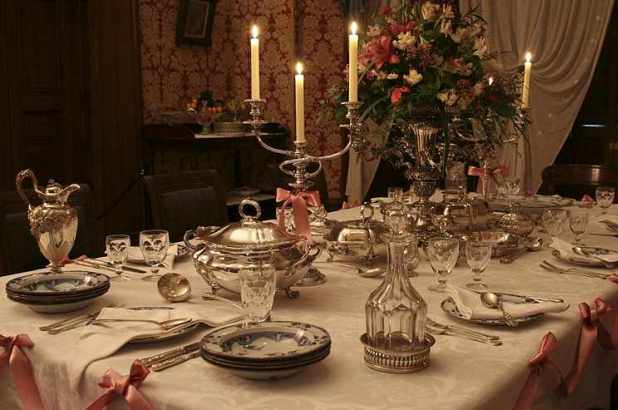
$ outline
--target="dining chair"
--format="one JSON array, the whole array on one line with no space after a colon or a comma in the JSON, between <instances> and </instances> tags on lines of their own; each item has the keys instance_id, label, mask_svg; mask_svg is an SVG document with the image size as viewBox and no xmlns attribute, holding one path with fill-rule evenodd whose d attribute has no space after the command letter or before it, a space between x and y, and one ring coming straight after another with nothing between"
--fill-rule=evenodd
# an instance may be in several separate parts
<instances>
[{"instance_id":1,"label":"dining chair","mask_svg":"<svg viewBox=\"0 0 618 410\"><path fill-rule=\"evenodd\" d=\"M49 263L40 252L35 239L31 234L27 218L27 206L15 191L0 192L0 276L4 275L42 268ZM78 229L74 246L70 255L75 256L86 254L93 254L95 247L95 222L91 191L88 185L80 183L80 190L69 197L69 202L76 208L78 215ZM36 204L40 202L32 190L24 190L32 203Z\"/></svg>"},{"instance_id":2,"label":"dining chair","mask_svg":"<svg viewBox=\"0 0 618 410\"><path fill-rule=\"evenodd\" d=\"M594 199L596 187L606 185L618 188L618 168L614 168L602 165L584 164L556 164L548 167L543 171L542 176L543 182L539 192L543 194L547 194L551 195L555 194L576 199L580 199L585 193Z\"/></svg>"},{"instance_id":3,"label":"dining chair","mask_svg":"<svg viewBox=\"0 0 618 410\"><path fill-rule=\"evenodd\" d=\"M202 170L170 174L150 175L145 175L144 180L151 213L151 226L168 230L170 234L170 240L175 241L181 240L185 231L194 228L199 225L224 225L228 221L224 187L221 178L215 169Z\"/></svg>"}]
</instances>

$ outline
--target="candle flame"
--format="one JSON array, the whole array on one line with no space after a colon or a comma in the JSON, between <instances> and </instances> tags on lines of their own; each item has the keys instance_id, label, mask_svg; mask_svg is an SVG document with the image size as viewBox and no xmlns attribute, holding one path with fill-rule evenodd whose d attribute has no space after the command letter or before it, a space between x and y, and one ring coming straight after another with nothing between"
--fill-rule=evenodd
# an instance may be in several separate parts
<instances>
[{"instance_id":1,"label":"candle flame","mask_svg":"<svg viewBox=\"0 0 618 410\"><path fill-rule=\"evenodd\" d=\"M525 61L528 63L530 63L532 58L532 54L530 52L526 52L525 57Z\"/></svg>"},{"instance_id":2,"label":"candle flame","mask_svg":"<svg viewBox=\"0 0 618 410\"><path fill-rule=\"evenodd\" d=\"M251 29L251 32L252 38L257 39L259 34L259 30L257 25L253 25Z\"/></svg>"},{"instance_id":3,"label":"candle flame","mask_svg":"<svg viewBox=\"0 0 618 410\"><path fill-rule=\"evenodd\" d=\"M303 64L301 62L297 62L295 68L296 66L296 70L297 74L301 75L303 72Z\"/></svg>"},{"instance_id":4,"label":"candle flame","mask_svg":"<svg viewBox=\"0 0 618 410\"><path fill-rule=\"evenodd\" d=\"M494 79L491 75L488 79L488 83L490 87L493 84L494 80Z\"/></svg>"},{"instance_id":5,"label":"candle flame","mask_svg":"<svg viewBox=\"0 0 618 410\"><path fill-rule=\"evenodd\" d=\"M358 26L356 22L354 21L353 21L350 26L350 30L352 35L353 35L357 34Z\"/></svg>"}]
</instances>

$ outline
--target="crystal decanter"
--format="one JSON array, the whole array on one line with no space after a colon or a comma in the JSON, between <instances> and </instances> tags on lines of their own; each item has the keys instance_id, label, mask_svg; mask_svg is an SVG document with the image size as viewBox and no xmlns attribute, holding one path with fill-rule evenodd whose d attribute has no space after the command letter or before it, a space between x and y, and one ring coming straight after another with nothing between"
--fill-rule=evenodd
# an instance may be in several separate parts
<instances>
[{"instance_id":1,"label":"crystal decanter","mask_svg":"<svg viewBox=\"0 0 618 410\"><path fill-rule=\"evenodd\" d=\"M429 349L434 339L424 331L428 306L409 281L406 268L406 250L413 236L406 232L407 222L405 210L402 206L399 210L391 208L386 216L386 222L391 232L383 236L387 244L388 268L385 278L381 285L371 293L366 304L366 322L367 332L361 339L365 346L365 360L368 366L378 371L401 373L419 370L429 365Z\"/></svg>"}]
</instances>

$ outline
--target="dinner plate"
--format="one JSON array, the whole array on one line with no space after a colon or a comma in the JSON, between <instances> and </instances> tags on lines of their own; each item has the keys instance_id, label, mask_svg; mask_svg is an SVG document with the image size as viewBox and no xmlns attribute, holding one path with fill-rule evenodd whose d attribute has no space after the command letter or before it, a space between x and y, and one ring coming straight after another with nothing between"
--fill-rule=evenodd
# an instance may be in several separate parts
<instances>
[{"instance_id":1,"label":"dinner plate","mask_svg":"<svg viewBox=\"0 0 618 410\"><path fill-rule=\"evenodd\" d=\"M229 371L233 374L239 377L251 380L257 380L261 381L268 380L276 380L289 377L301 372L316 364L315 362L307 365L284 369L269 369L263 370L249 369L251 370L243 369L238 369L225 367L211 362L208 362L216 366Z\"/></svg>"},{"instance_id":2,"label":"dinner plate","mask_svg":"<svg viewBox=\"0 0 618 410\"><path fill-rule=\"evenodd\" d=\"M64 272L46 274L36 273L23 276L10 280L6 285L6 291L21 295L30 295L36 297L59 296L69 296L82 294L104 288L109 286L109 276L100 273L84 271L62 271Z\"/></svg>"},{"instance_id":3,"label":"dinner plate","mask_svg":"<svg viewBox=\"0 0 618 410\"><path fill-rule=\"evenodd\" d=\"M583 256L563 256L559 251L554 249L552 252L552 256L553 256L560 261L566 264L571 264L584 267L595 268L606 268L605 264L601 261L590 258Z\"/></svg>"},{"instance_id":4,"label":"dinner plate","mask_svg":"<svg viewBox=\"0 0 618 410\"><path fill-rule=\"evenodd\" d=\"M463 314L458 310L456 305L453 299L450 297L442 301L441 306L442 310L452 317L464 321L483 325L496 326L508 326L503 318L499 319L469 319L463 316ZM513 318L514 322L519 324L533 321L541 319L545 316L542 312L538 314L517 318Z\"/></svg>"},{"instance_id":5,"label":"dinner plate","mask_svg":"<svg viewBox=\"0 0 618 410\"><path fill-rule=\"evenodd\" d=\"M308 324L296 322L265 322L253 325L247 329L240 325L233 325L214 329L206 334L202 340L201 345L202 350L209 354L237 361L269 362L276 361L287 361L323 349L331 343L330 337L324 329Z\"/></svg>"},{"instance_id":6,"label":"dinner plate","mask_svg":"<svg viewBox=\"0 0 618 410\"><path fill-rule=\"evenodd\" d=\"M233 360L225 359L217 356L211 355L203 351L201 352L203 359L211 363L230 368L249 370L279 370L308 365L323 360L330 352L330 347L319 351L304 358L285 362L272 362L252 363L240 362Z\"/></svg>"},{"instance_id":7,"label":"dinner plate","mask_svg":"<svg viewBox=\"0 0 618 410\"><path fill-rule=\"evenodd\" d=\"M94 302L98 296L87 299L75 302L62 303L50 304L32 304L25 302L19 302L27 306L34 311L40 313L50 314L61 313L66 313L75 311L84 308Z\"/></svg>"},{"instance_id":8,"label":"dinner plate","mask_svg":"<svg viewBox=\"0 0 618 410\"><path fill-rule=\"evenodd\" d=\"M94 289L94 290L73 295L41 295L43 296L16 293L7 289L6 293L8 298L16 302L41 305L45 305L77 302L100 296L107 292L109 289L110 285L108 284L101 288Z\"/></svg>"}]
</instances>

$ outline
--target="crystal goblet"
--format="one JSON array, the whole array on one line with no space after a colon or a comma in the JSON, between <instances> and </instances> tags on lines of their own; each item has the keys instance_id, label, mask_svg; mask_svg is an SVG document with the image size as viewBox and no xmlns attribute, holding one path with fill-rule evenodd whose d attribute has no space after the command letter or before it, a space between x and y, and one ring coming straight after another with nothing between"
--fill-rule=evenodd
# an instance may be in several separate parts
<instances>
[{"instance_id":1,"label":"crystal goblet","mask_svg":"<svg viewBox=\"0 0 618 410\"><path fill-rule=\"evenodd\" d=\"M459 240L455 238L439 238L435 239L431 239L427 245L426 249L430 264L436 274L437 284L429 286L429 290L437 292L445 292L446 290L447 279L450 275L456 264L459 256Z\"/></svg>"},{"instance_id":2,"label":"crystal goblet","mask_svg":"<svg viewBox=\"0 0 618 410\"><path fill-rule=\"evenodd\" d=\"M602 214L607 214L607 211L614 201L615 195L615 188L607 186L601 186L596 188L595 194L597 203L602 209Z\"/></svg>"},{"instance_id":3,"label":"crystal goblet","mask_svg":"<svg viewBox=\"0 0 618 410\"><path fill-rule=\"evenodd\" d=\"M468 241L466 245L466 260L473 273L473 282L465 285L468 287L477 290L482 290L487 289L487 286L483 283L481 275L486 269L490 261L492 253L492 247L489 243L477 241Z\"/></svg>"},{"instance_id":4,"label":"crystal goblet","mask_svg":"<svg viewBox=\"0 0 618 410\"><path fill-rule=\"evenodd\" d=\"M166 257L169 246L169 233L165 230L147 230L140 232L139 238L141 251L145 261L151 268L151 274L143 279L145 280L158 280L161 275L159 273L159 269Z\"/></svg>"},{"instance_id":5,"label":"crystal goblet","mask_svg":"<svg viewBox=\"0 0 618 410\"><path fill-rule=\"evenodd\" d=\"M118 234L114 234L110 235L107 235L105 239L106 249L106 254L114 266L119 276L122 274L121 266L126 263L128 256L128 250L130 246L130 238L128 235Z\"/></svg>"},{"instance_id":6,"label":"crystal goblet","mask_svg":"<svg viewBox=\"0 0 618 410\"><path fill-rule=\"evenodd\" d=\"M588 212L583 211L579 212L571 212L569 216L569 225L570 229L575 235L575 243L580 245L583 244L582 239L583 234L585 233L588 225L589 220L589 216Z\"/></svg>"}]
</instances>

